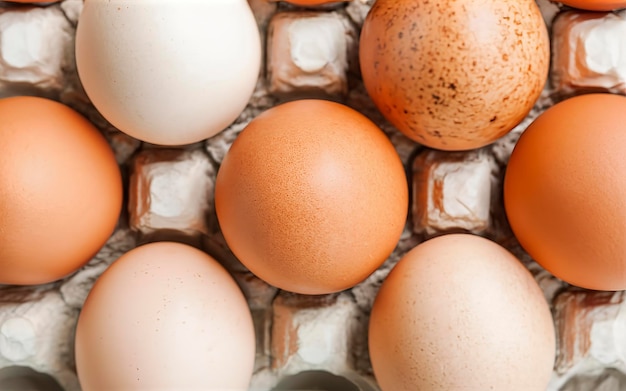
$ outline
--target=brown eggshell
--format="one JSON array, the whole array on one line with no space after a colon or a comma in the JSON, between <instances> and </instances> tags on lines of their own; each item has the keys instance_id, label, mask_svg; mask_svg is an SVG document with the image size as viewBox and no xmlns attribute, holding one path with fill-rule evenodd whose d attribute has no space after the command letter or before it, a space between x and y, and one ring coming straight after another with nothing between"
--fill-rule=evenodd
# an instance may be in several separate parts
<instances>
[{"instance_id":1,"label":"brown eggshell","mask_svg":"<svg viewBox=\"0 0 626 391\"><path fill-rule=\"evenodd\" d=\"M113 153L107 142L93 125L72 109L55 101L33 97L13 97L0 100L0 209L0 284L41 284L59 279L75 271L91 259L104 244L114 230L121 210L123 193L121 175Z\"/></svg>"},{"instance_id":2,"label":"brown eggshell","mask_svg":"<svg viewBox=\"0 0 626 391\"><path fill-rule=\"evenodd\" d=\"M520 243L533 258L551 273L571 284L590 289L605 290L626 290L626 201L626 161L624 154L626 150L626 97L609 94L591 94L576 97L560 102L543 113L529 126L518 141L509 161L504 182L504 197L506 212L512 229Z\"/></svg>"},{"instance_id":3,"label":"brown eggshell","mask_svg":"<svg viewBox=\"0 0 626 391\"><path fill-rule=\"evenodd\" d=\"M130 391L157 390L223 390L244 391L248 389L253 369L255 353L255 337L251 315L242 292L227 271L214 259L197 249L180 243L156 242L135 248L118 259L97 280L84 305L77 324L75 343L77 373L83 391L121 390Z\"/></svg>"},{"instance_id":4,"label":"brown eggshell","mask_svg":"<svg viewBox=\"0 0 626 391\"><path fill-rule=\"evenodd\" d=\"M573 7L585 10L598 11L610 11L619 9L626 8L626 1L604 0L559 0L560 3Z\"/></svg>"},{"instance_id":5,"label":"brown eggshell","mask_svg":"<svg viewBox=\"0 0 626 391\"><path fill-rule=\"evenodd\" d=\"M383 115L404 134L416 141L433 148L448 150L464 150L478 148L494 141L508 132L526 116L539 96L547 79L549 62L549 39L546 27L535 0L441 1L411 0L377 0L371 10L363 26L360 42L360 62L364 82L368 92Z\"/></svg>"},{"instance_id":6,"label":"brown eggshell","mask_svg":"<svg viewBox=\"0 0 626 391\"><path fill-rule=\"evenodd\" d=\"M362 281L385 261L398 242L405 223L408 209L408 185L402 163L389 139L373 122L354 110L337 103L321 100L300 100L277 106L256 117L236 139L219 169L215 189L215 203L220 226L229 246L242 263L260 278L279 288L299 293L320 294L344 290Z\"/></svg>"},{"instance_id":7,"label":"brown eggshell","mask_svg":"<svg viewBox=\"0 0 626 391\"><path fill-rule=\"evenodd\" d=\"M539 287L527 269L510 253L495 243L481 237L465 234L452 234L432 239L417 246L402 258L383 283L373 306L369 329L369 349L375 377L383 391L486 390L545 391L551 376L555 355L555 332L549 307Z\"/></svg>"}]
</instances>

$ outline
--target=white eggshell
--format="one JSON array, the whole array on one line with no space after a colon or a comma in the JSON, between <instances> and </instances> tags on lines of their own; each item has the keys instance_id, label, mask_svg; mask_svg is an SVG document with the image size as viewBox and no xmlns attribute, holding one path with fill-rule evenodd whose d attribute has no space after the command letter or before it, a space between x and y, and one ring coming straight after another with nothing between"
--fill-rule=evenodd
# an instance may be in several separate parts
<instances>
[{"instance_id":1,"label":"white eggshell","mask_svg":"<svg viewBox=\"0 0 626 391\"><path fill-rule=\"evenodd\" d=\"M90 0L85 2L79 21L76 36L76 58L79 77L88 96L100 113L117 128L135 138L155 144L168 145L183 145L203 140L216 134L233 122L244 109L254 89L259 74L261 58L261 44L258 28L251 10L246 0L152 0L146 1L106 0Z\"/></svg>"}]
</instances>

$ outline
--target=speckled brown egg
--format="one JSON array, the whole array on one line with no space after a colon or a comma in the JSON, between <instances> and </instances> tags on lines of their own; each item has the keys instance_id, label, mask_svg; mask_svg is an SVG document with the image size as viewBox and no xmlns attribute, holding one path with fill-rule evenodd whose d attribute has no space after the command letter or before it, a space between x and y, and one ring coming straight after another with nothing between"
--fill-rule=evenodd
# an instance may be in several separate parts
<instances>
[{"instance_id":1,"label":"speckled brown egg","mask_svg":"<svg viewBox=\"0 0 626 391\"><path fill-rule=\"evenodd\" d=\"M300 100L276 106L255 118L236 139L219 169L215 187L215 203L218 220L227 244L240 261L260 278L281 289L304 294L322 294L340 291L352 287L366 278L385 261L397 244L405 224L408 207L408 186L403 165L395 149L385 134L365 116L346 106L325 100Z\"/></svg>"},{"instance_id":2,"label":"speckled brown egg","mask_svg":"<svg viewBox=\"0 0 626 391\"><path fill-rule=\"evenodd\" d=\"M466 150L481 147L494 141L508 132L526 116L539 96L547 79L549 63L549 41L547 29L535 0L439 1L415 0L377 0L363 25L360 43L360 60L363 79L368 92L383 115L402 132L412 139L430 147L445 150Z\"/></svg>"}]
</instances>

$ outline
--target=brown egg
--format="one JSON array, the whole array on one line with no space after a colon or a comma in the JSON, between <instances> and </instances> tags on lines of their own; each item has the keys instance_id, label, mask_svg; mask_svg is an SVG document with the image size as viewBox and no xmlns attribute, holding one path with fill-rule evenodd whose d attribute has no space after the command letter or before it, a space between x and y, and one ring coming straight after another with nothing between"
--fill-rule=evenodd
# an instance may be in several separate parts
<instances>
[{"instance_id":1,"label":"brown egg","mask_svg":"<svg viewBox=\"0 0 626 391\"><path fill-rule=\"evenodd\" d=\"M626 160L623 155L626 150L626 97L608 94L589 94L565 100L548 109L533 122L521 136L512 154L507 168L504 185L504 198L506 211L511 227L522 246L536 261L553 274L571 284L590 289L603 290L626 290L626 201Z\"/></svg>"},{"instance_id":2,"label":"brown egg","mask_svg":"<svg viewBox=\"0 0 626 391\"><path fill-rule=\"evenodd\" d=\"M610 0L559 0L559 2L569 6L585 10L598 11L610 11L619 9L626 8L626 1Z\"/></svg>"},{"instance_id":3,"label":"brown egg","mask_svg":"<svg viewBox=\"0 0 626 391\"><path fill-rule=\"evenodd\" d=\"M32 97L13 97L0 100L0 199L0 284L42 284L59 279L75 271L91 259L104 244L115 228L122 207L122 184L121 175L113 153L106 141L94 126L78 113L63 104L47 99Z\"/></svg>"},{"instance_id":4,"label":"brown egg","mask_svg":"<svg viewBox=\"0 0 626 391\"><path fill-rule=\"evenodd\" d=\"M495 243L481 237L465 234L453 234L435 238L421 244L406 254L393 269L382 285L373 305L369 329L369 349L375 377L383 391L486 390L531 391L545 391L551 376L555 355L555 333L550 310L541 290L527 269L509 252Z\"/></svg>"},{"instance_id":5,"label":"brown egg","mask_svg":"<svg viewBox=\"0 0 626 391\"><path fill-rule=\"evenodd\" d=\"M383 115L402 132L413 140L433 148L448 150L464 150L477 148L489 144L508 132L526 116L539 96L547 79L549 63L549 37L542 16L534 0L442 1L410 0L378 0L371 9L363 26L360 42L360 60L363 79L368 92Z\"/></svg>"},{"instance_id":6,"label":"brown egg","mask_svg":"<svg viewBox=\"0 0 626 391\"><path fill-rule=\"evenodd\" d=\"M279 288L303 294L321 294L344 290L362 281L384 262L396 245L405 224L408 207L408 186L403 166L393 146L385 135L373 122L354 110L340 104L322 100L302 100L279 105L258 116L245 128L232 145L218 172L215 189L215 203L220 226L228 245L241 262L260 278Z\"/></svg>"}]
</instances>

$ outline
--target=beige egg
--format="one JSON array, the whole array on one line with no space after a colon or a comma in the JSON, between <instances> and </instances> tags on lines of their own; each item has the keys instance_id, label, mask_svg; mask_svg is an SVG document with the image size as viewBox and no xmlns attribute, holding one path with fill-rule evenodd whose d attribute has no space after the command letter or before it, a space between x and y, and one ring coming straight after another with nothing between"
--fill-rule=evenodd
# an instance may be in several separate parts
<instances>
[{"instance_id":1,"label":"beige egg","mask_svg":"<svg viewBox=\"0 0 626 391\"><path fill-rule=\"evenodd\" d=\"M480 390L545 391L551 376L555 355L555 332L549 307L539 287L527 269L509 252L495 243L481 237L465 234L455 234L438 237L420 244L401 259L384 282L376 298L371 315L369 334L369 347L375 377L383 391Z\"/></svg>"},{"instance_id":2,"label":"beige egg","mask_svg":"<svg viewBox=\"0 0 626 391\"><path fill-rule=\"evenodd\" d=\"M76 368L83 391L123 390L130 391L161 390L165 391L194 390L247 390L252 375L255 353L255 337L251 315L244 297L234 280L219 263L201 251L183 244L168 242L147 244L131 250L116 261L100 276L86 300L78 321L76 333Z\"/></svg>"},{"instance_id":3,"label":"beige egg","mask_svg":"<svg viewBox=\"0 0 626 391\"><path fill-rule=\"evenodd\" d=\"M487 145L508 132L526 116L539 96L547 79L549 60L549 41L546 27L535 0L441 1L411 0L378 0L371 9L363 26L360 42L360 60L363 79L368 92L383 115L404 134L416 141L433 148L448 150L467 150Z\"/></svg>"}]
</instances>

